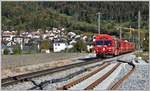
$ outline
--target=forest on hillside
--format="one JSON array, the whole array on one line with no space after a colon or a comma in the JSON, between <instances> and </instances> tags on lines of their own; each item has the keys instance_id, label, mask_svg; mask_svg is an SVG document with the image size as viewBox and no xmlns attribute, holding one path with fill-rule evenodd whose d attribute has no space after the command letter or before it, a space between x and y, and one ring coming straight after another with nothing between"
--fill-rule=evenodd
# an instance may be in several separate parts
<instances>
[{"instance_id":1,"label":"forest on hillside","mask_svg":"<svg viewBox=\"0 0 150 91\"><path fill-rule=\"evenodd\" d=\"M104 33L112 32L115 34L117 30L115 26L131 27L137 29L137 25L138 25L137 21L138 17L138 12L140 9L141 15L141 28L145 30L148 30L149 10L149 3L145 1L143 2L80 2L29 2L26 1L22 2L10 2L2 1L2 6L1 4L2 10L2 29L3 31L7 30L28 31L34 31L38 29L42 29L43 30L48 29L54 27L65 27L68 31L79 30L83 32L90 32L97 33L97 13L100 12L102 13L101 18L101 32Z\"/></svg>"}]
</instances>

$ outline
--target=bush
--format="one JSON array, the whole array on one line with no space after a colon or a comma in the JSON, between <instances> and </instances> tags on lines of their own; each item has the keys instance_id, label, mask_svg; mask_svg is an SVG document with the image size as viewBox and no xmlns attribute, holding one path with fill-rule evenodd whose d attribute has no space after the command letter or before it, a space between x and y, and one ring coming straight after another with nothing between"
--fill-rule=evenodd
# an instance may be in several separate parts
<instances>
[{"instance_id":1,"label":"bush","mask_svg":"<svg viewBox=\"0 0 150 91\"><path fill-rule=\"evenodd\" d=\"M63 51L64 52L81 52L79 53L84 52L88 52L87 49L86 43L82 40L78 40L77 43L73 44L75 46L72 48L70 48Z\"/></svg>"},{"instance_id":2,"label":"bush","mask_svg":"<svg viewBox=\"0 0 150 91\"><path fill-rule=\"evenodd\" d=\"M41 45L41 49L49 49L50 46L48 40L43 40L45 41L42 41Z\"/></svg>"},{"instance_id":3,"label":"bush","mask_svg":"<svg viewBox=\"0 0 150 91\"><path fill-rule=\"evenodd\" d=\"M4 55L8 55L9 54L9 50L8 49L4 49Z\"/></svg>"},{"instance_id":4,"label":"bush","mask_svg":"<svg viewBox=\"0 0 150 91\"><path fill-rule=\"evenodd\" d=\"M53 51L53 43L50 39L49 43L49 47L50 51Z\"/></svg>"},{"instance_id":5,"label":"bush","mask_svg":"<svg viewBox=\"0 0 150 91\"><path fill-rule=\"evenodd\" d=\"M143 42L143 48L144 46L143 50L145 51L149 51L149 33L147 31L145 34L145 40Z\"/></svg>"},{"instance_id":6,"label":"bush","mask_svg":"<svg viewBox=\"0 0 150 91\"><path fill-rule=\"evenodd\" d=\"M77 50L73 47L74 48L67 49L63 52L68 52L66 53L70 52L72 53L73 52L77 52Z\"/></svg>"},{"instance_id":7,"label":"bush","mask_svg":"<svg viewBox=\"0 0 150 91\"><path fill-rule=\"evenodd\" d=\"M74 44L74 50L78 52L80 52L87 51L87 47L85 42L81 40L78 40L76 44Z\"/></svg>"},{"instance_id":8,"label":"bush","mask_svg":"<svg viewBox=\"0 0 150 91\"><path fill-rule=\"evenodd\" d=\"M13 49L14 54L21 54L21 48L19 47L17 47Z\"/></svg>"}]
</instances>

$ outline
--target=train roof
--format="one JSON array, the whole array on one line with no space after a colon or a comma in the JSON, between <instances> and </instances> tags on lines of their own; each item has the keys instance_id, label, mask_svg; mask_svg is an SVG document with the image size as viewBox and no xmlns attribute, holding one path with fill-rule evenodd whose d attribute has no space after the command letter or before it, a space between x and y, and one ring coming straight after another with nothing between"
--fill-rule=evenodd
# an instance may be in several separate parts
<instances>
[{"instance_id":1,"label":"train roof","mask_svg":"<svg viewBox=\"0 0 150 91\"><path fill-rule=\"evenodd\" d=\"M96 40L103 39L110 39L111 40L117 38L112 36L111 36L107 34L101 34L97 36L96 39Z\"/></svg>"},{"instance_id":2,"label":"train roof","mask_svg":"<svg viewBox=\"0 0 150 91\"><path fill-rule=\"evenodd\" d=\"M118 37L107 35L109 34L101 34L95 37L97 38L94 39L98 40L103 39L113 40L117 40L121 42L129 42L129 41L122 39L123 40L116 38Z\"/></svg>"}]
</instances>

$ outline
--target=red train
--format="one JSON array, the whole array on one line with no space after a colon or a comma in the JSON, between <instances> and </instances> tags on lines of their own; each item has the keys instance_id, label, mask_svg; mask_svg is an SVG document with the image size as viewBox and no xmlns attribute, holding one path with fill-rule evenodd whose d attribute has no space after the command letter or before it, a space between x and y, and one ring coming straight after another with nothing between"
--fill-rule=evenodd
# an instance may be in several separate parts
<instances>
[{"instance_id":1,"label":"red train","mask_svg":"<svg viewBox=\"0 0 150 91\"><path fill-rule=\"evenodd\" d=\"M135 50L135 45L134 43L123 40L118 39L112 36L106 34L102 34L98 36L97 36L95 40L95 46L96 56L99 57L105 57L106 55L110 55L115 56L125 53L131 52Z\"/></svg>"}]
</instances>

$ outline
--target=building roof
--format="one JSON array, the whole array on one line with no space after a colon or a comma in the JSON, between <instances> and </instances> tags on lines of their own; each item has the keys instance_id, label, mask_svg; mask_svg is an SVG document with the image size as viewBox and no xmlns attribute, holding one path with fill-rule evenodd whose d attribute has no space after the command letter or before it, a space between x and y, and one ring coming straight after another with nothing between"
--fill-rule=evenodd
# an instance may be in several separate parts
<instances>
[{"instance_id":1,"label":"building roof","mask_svg":"<svg viewBox=\"0 0 150 91\"><path fill-rule=\"evenodd\" d=\"M54 43L68 43L64 40L59 40L61 41L54 41Z\"/></svg>"}]
</instances>

